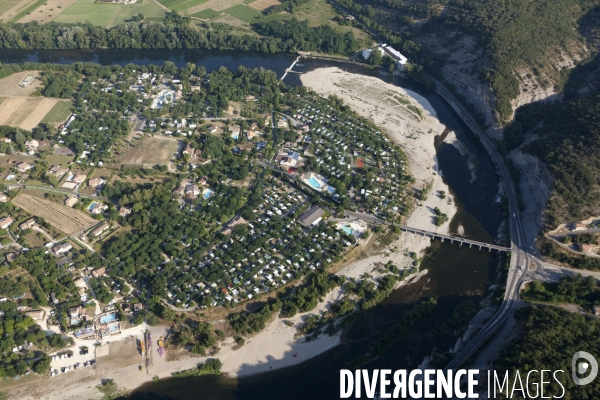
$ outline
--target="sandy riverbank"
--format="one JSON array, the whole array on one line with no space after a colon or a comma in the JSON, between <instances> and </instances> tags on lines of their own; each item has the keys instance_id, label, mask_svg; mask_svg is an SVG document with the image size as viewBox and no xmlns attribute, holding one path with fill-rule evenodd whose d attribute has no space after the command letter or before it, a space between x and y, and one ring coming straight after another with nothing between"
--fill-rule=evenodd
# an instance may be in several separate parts
<instances>
[{"instance_id":1,"label":"sandy riverbank","mask_svg":"<svg viewBox=\"0 0 600 400\"><path fill-rule=\"evenodd\" d=\"M102 398L101 394L96 387L105 379L113 379L120 390L132 390L152 380L154 376L167 379L174 372L192 368L208 357L190 357L186 356L174 361L167 361L166 357L158 357L155 341L161 336L167 336L167 327L138 326L124 331L123 334L110 337L104 342L109 348L109 355L96 358L97 364L92 368L82 368L61 374L53 378L39 377L34 380L24 380L11 387L7 399L31 400L35 399L54 400L76 400ZM262 332L246 340L246 344L237 350L231 337L218 344L222 350L215 356L223 362L222 372L232 377L240 377L298 364L326 351L340 343L340 333L333 336L323 335L313 341L305 343L303 337L298 340L294 338L296 332L308 316L323 313L340 297L340 288L336 288L326 296L313 311L287 319L289 326L282 319L274 318ZM154 342L150 354L151 364L148 369L140 370L140 365L145 364L144 359L137 350L136 339L143 340L142 332L146 327L150 330ZM56 368L76 363L75 357L54 363ZM94 358L92 343L85 342L92 349L86 359ZM83 343L77 343L73 349L76 353L78 346Z\"/></svg>"},{"instance_id":2,"label":"sandy riverbank","mask_svg":"<svg viewBox=\"0 0 600 400\"><path fill-rule=\"evenodd\" d=\"M442 133L446 127L437 120L434 110L427 100L415 93L371 77L347 73L337 68L323 68L301 75L302 83L325 96L335 94L341 98L362 116L372 120L397 143L402 147L408 157L410 172L417 180L416 188L432 185L426 200L420 202L407 221L407 225L448 234L449 221L439 227L435 226L433 209L437 207L452 218L456 212L453 200L449 205L450 191L441 178L442 172L438 168L433 137ZM176 371L191 368L207 358L201 357L167 361L156 354L156 349L152 350L152 364L149 371L139 371L141 357L135 349L135 339L141 339L141 332L133 330L118 338L110 338L110 356L98 358L96 367L62 374L54 378L45 378L11 388L9 399L42 399L49 400L92 399L102 397L95 387L103 379L114 379L120 388L132 390L155 377L166 378ZM339 334L334 336L322 335L317 339L307 343L294 338L297 328L310 315L321 315L340 295L340 289L335 289L312 312L291 317L289 327L279 317L269 322L265 330L247 340L245 345L236 350L231 337L219 344L221 351L216 356L224 363L222 371L233 377L239 377L298 364L335 346L340 342ZM413 252L420 257L424 249L430 245L430 239L418 236L402 233L394 243L351 263L340 270L337 274L358 278L367 273L377 276L373 271L379 263L390 261L401 267L408 267L414 261L406 252ZM399 103L397 97L421 110L422 118ZM166 327L149 327L155 340L161 335L166 335ZM412 277L411 282L420 279L427 271L423 271ZM441 199L438 191L446 191L446 199Z\"/></svg>"}]
</instances>

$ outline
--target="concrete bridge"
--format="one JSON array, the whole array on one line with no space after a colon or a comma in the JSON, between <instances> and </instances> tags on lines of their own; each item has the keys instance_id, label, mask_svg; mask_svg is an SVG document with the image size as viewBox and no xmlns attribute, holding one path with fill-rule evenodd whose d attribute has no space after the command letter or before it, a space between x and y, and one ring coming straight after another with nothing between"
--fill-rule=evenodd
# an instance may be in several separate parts
<instances>
[{"instance_id":1,"label":"concrete bridge","mask_svg":"<svg viewBox=\"0 0 600 400\"><path fill-rule=\"evenodd\" d=\"M475 248L481 250L487 250L491 253L491 250L511 252L511 248L481 242L473 240L446 235L421 229L417 228L413 228L405 225L395 224L397 226L403 231L428 237L432 239L439 240L443 242L448 240L451 244L456 242L459 246L467 245L471 248ZM345 219L337 219L341 222L349 220L345 218L354 219L360 219L370 223L382 225L393 225L391 222L383 220L372 214L345 210L344 214Z\"/></svg>"},{"instance_id":2,"label":"concrete bridge","mask_svg":"<svg viewBox=\"0 0 600 400\"><path fill-rule=\"evenodd\" d=\"M444 241L448 241L451 243L458 243L458 246L467 245L471 248L475 248L481 250L488 250L490 253L492 249L498 251L510 252L511 248L481 242L468 239L455 237L442 234L438 233L410 227L402 225L396 225L403 231L415 234L416 235L420 235L444 242Z\"/></svg>"}]
</instances>

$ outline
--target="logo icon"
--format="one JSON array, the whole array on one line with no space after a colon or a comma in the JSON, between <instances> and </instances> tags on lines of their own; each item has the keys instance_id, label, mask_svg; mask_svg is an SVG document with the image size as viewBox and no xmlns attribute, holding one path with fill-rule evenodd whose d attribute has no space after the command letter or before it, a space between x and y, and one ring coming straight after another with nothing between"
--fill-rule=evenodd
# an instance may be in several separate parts
<instances>
[{"instance_id":1,"label":"logo icon","mask_svg":"<svg viewBox=\"0 0 600 400\"><path fill-rule=\"evenodd\" d=\"M583 351L578 351L573 355L572 362L572 377L575 384L580 385L586 385L592 382L596 377L598 373L598 365L597 361L590 353ZM587 372L590 369L590 372L588 376L584 378L579 378L577 374L581 375ZM581 358L587 361L578 362Z\"/></svg>"}]
</instances>

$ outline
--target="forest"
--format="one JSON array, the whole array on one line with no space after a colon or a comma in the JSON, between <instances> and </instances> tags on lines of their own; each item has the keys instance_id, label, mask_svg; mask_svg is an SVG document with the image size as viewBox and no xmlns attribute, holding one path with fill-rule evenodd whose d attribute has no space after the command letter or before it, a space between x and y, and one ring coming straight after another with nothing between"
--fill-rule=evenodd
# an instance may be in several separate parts
<instances>
[{"instance_id":1,"label":"forest","mask_svg":"<svg viewBox=\"0 0 600 400\"><path fill-rule=\"evenodd\" d=\"M545 84L552 86L559 83L561 79L561 69L554 66L555 60L561 51L568 51L581 37L576 29L578 20L598 2L591 0L544 0L540 1L516 0L499 1L495 0L449 0L448 4L454 12L439 17L440 21L433 22L463 30L479 40L487 52L491 65L482 74L482 78L488 80L492 87L496 96L496 108L500 121L505 122L512 116L512 106L510 102L519 94L519 82L514 72L521 68L530 68L540 78L545 72L554 80Z\"/></svg>"},{"instance_id":2,"label":"forest","mask_svg":"<svg viewBox=\"0 0 600 400\"><path fill-rule=\"evenodd\" d=\"M515 330L522 333L510 343L494 362L494 369L501 374L508 370L513 377L514 371L519 370L522 375L524 371L537 370L564 370L556 375L570 399L595 399L600 391L600 380L596 379L590 384L582 386L575 384L571 376L571 360L574 354L579 351L585 351L594 355L600 354L600 336L598 332L600 325L599 320L553 307L545 306L536 306L520 309L515 313L520 329ZM551 383L545 385L544 396L559 398L563 392L563 388L555 381L551 379ZM536 392L536 387L530 385L529 389L532 394Z\"/></svg>"},{"instance_id":3,"label":"forest","mask_svg":"<svg viewBox=\"0 0 600 400\"><path fill-rule=\"evenodd\" d=\"M595 278L590 276L585 279L580 274L573 276L566 276L556 283L544 283L537 281L532 281L522 295L525 300L558 303L566 303L590 306L600 303L600 292Z\"/></svg>"},{"instance_id":4,"label":"forest","mask_svg":"<svg viewBox=\"0 0 600 400\"><path fill-rule=\"evenodd\" d=\"M524 146L525 152L537 156L549 170L553 178L553 192L546 209L545 217L546 231L553 230L561 223L581 220L598 214L599 209L598 184L600 173L597 160L600 153L600 94L593 93L587 96L554 103L535 103L519 108L514 121L505 132L505 138L502 146L504 151L509 151L521 144L528 135L537 134L537 139Z\"/></svg>"}]
</instances>

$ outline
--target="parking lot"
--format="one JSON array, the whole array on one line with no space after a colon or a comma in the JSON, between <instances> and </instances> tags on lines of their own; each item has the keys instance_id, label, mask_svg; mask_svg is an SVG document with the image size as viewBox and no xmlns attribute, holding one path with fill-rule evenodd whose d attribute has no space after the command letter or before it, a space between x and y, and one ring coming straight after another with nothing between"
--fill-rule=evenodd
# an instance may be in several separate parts
<instances>
[{"instance_id":1,"label":"parking lot","mask_svg":"<svg viewBox=\"0 0 600 400\"><path fill-rule=\"evenodd\" d=\"M70 373L80 368L88 368L96 363L96 359L95 361L94 346L88 346L87 354L83 349L81 349L74 347L68 350L62 350L52 355L51 370L54 374Z\"/></svg>"}]
</instances>

